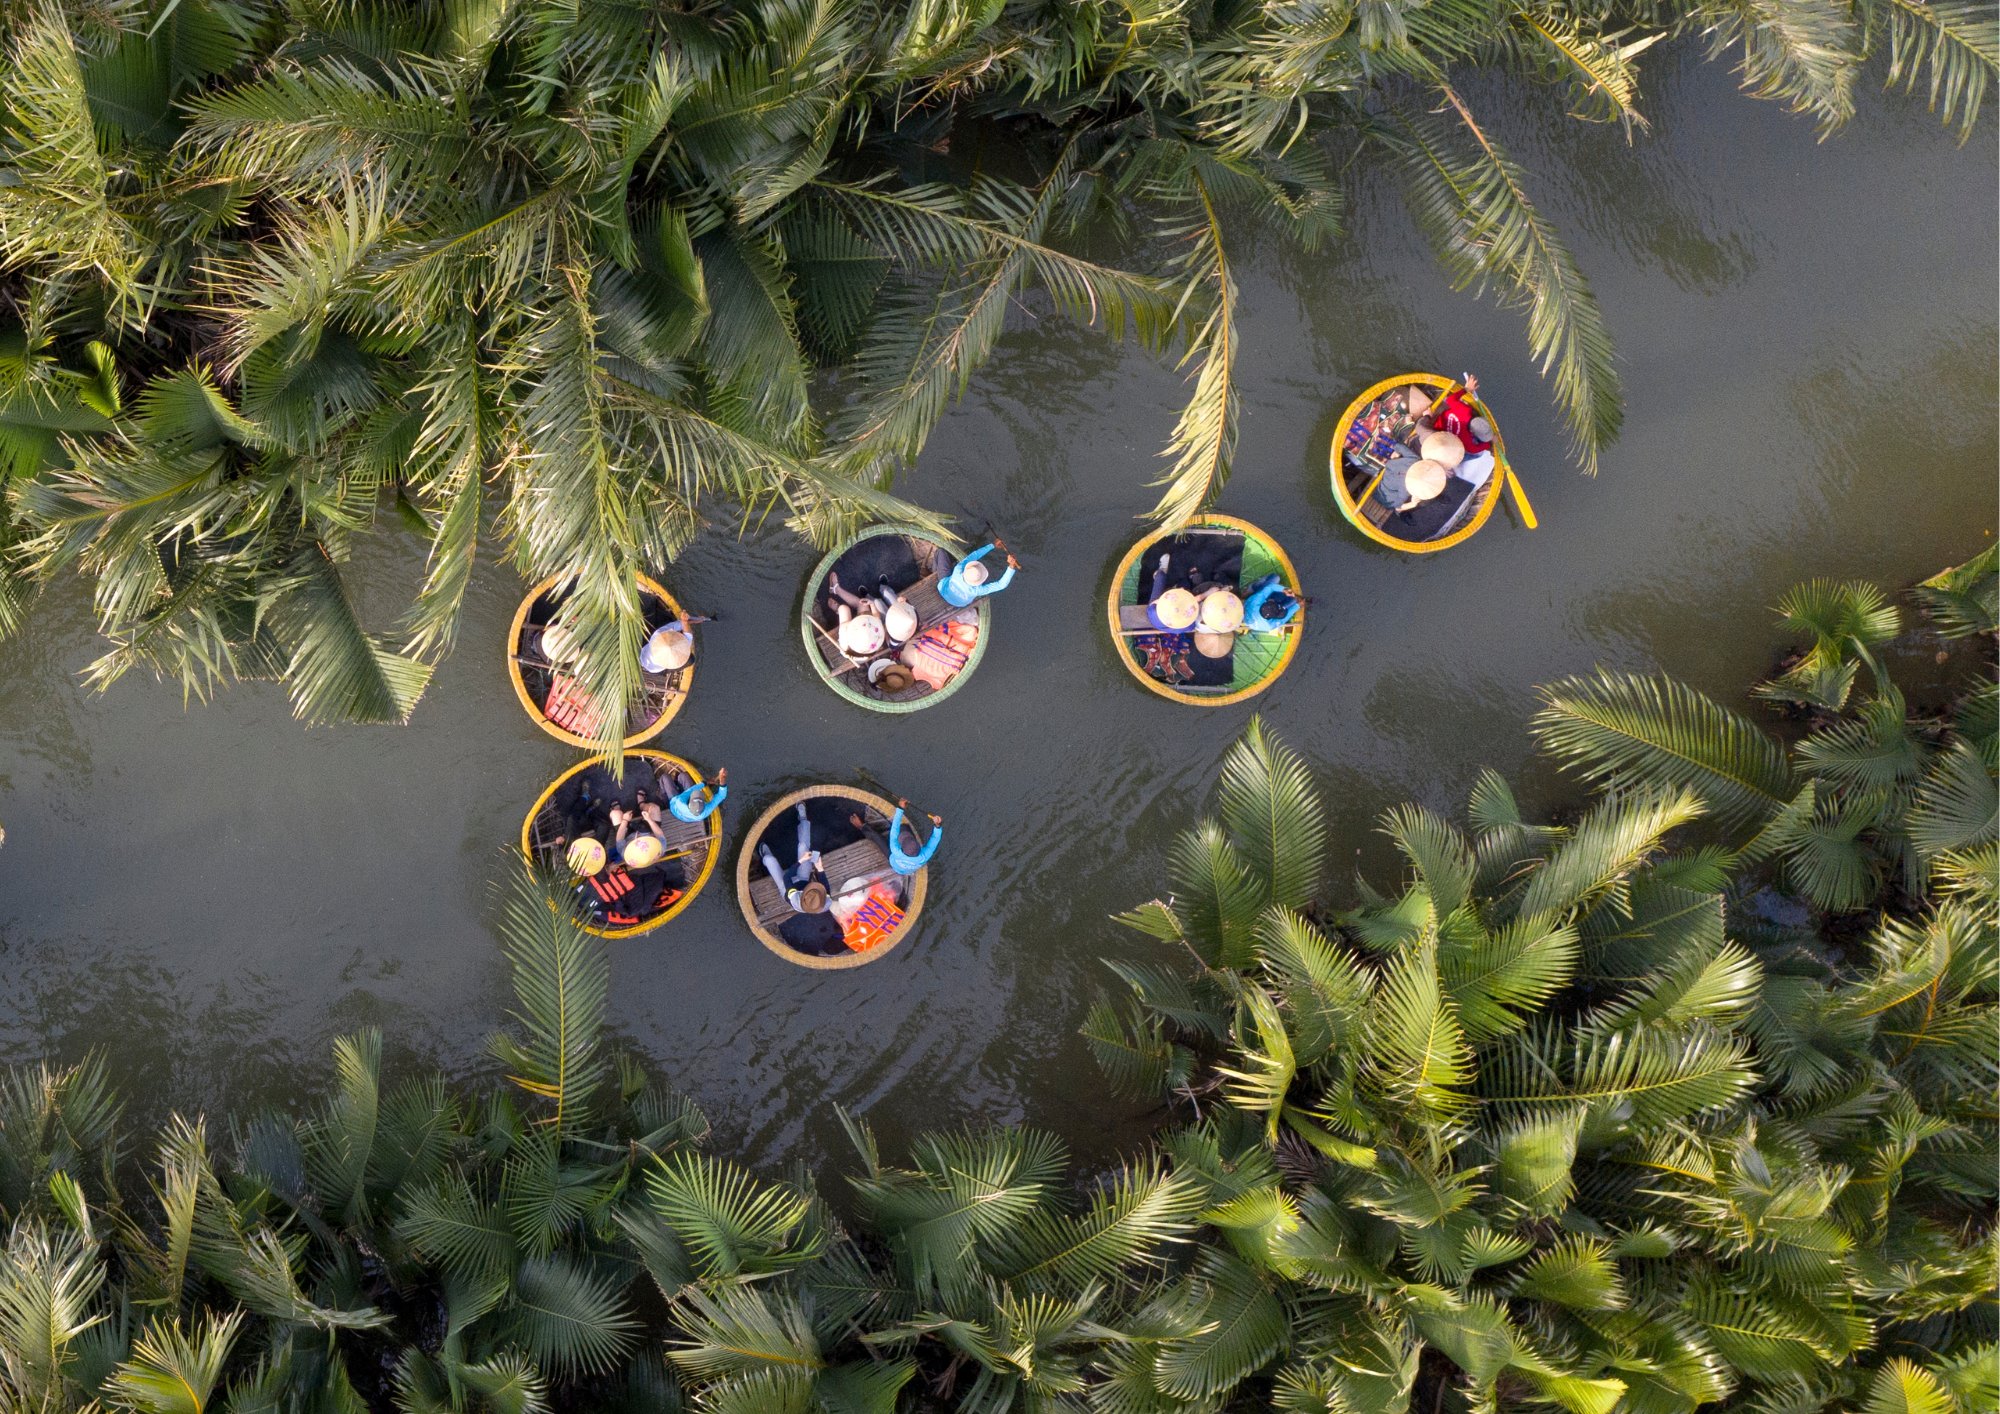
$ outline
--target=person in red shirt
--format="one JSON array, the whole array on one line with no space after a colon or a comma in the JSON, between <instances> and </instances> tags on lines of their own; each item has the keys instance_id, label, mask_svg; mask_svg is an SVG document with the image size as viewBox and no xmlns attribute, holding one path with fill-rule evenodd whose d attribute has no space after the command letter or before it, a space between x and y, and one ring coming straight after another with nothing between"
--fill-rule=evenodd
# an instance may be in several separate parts
<instances>
[{"instance_id":1,"label":"person in red shirt","mask_svg":"<svg viewBox=\"0 0 2000 1414\"><path fill-rule=\"evenodd\" d=\"M1432 407L1429 417L1433 430L1450 432L1459 438L1465 450L1465 460L1454 473L1476 487L1483 484L1493 471L1491 425L1469 400L1478 392L1478 379L1468 373L1461 388L1453 389L1447 397Z\"/></svg>"}]
</instances>

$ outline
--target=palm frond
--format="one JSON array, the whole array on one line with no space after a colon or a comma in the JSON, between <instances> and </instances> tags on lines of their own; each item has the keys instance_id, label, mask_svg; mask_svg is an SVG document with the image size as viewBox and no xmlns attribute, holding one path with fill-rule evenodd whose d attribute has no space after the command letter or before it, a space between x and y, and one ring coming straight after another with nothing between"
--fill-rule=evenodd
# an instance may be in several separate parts
<instances>
[{"instance_id":1,"label":"palm frond","mask_svg":"<svg viewBox=\"0 0 2000 1414\"><path fill-rule=\"evenodd\" d=\"M1260 719L1254 717L1240 740L1225 755L1216 794L1223 821L1252 878L1262 886L1265 904L1294 910L1311 903L1319 882L1327 833L1323 807L1302 757L1264 733Z\"/></svg>"},{"instance_id":2,"label":"palm frond","mask_svg":"<svg viewBox=\"0 0 2000 1414\"><path fill-rule=\"evenodd\" d=\"M1945 570L1913 587L1912 594L1945 635L1954 638L1993 632L2000 624L2000 545L1995 545L1960 566Z\"/></svg>"},{"instance_id":3,"label":"palm frond","mask_svg":"<svg viewBox=\"0 0 2000 1414\"><path fill-rule=\"evenodd\" d=\"M606 1068L601 1049L601 1033L608 1006L609 970L601 942L590 935L568 909L552 906L543 882L524 871L502 916L503 946L511 962L518 1009L510 1014L521 1029L519 1038L497 1034L489 1044L496 1055L513 1070L515 1083L553 1105L552 1121L559 1132L582 1119L587 1098L601 1080Z\"/></svg>"},{"instance_id":4,"label":"palm frond","mask_svg":"<svg viewBox=\"0 0 2000 1414\"><path fill-rule=\"evenodd\" d=\"M1912 844L1924 860L1935 860L1950 852L1991 842L2000 830L2000 788L1996 788L1994 775L1969 742L1953 740L1934 761L1920 788L1906 823Z\"/></svg>"},{"instance_id":5,"label":"palm frond","mask_svg":"<svg viewBox=\"0 0 2000 1414\"><path fill-rule=\"evenodd\" d=\"M635 1344L639 1327L620 1292L621 1283L598 1276L565 1257L552 1255L525 1260L517 1270L511 1311L514 1327L524 1348L540 1367L564 1373L594 1374L609 1371Z\"/></svg>"},{"instance_id":6,"label":"palm frond","mask_svg":"<svg viewBox=\"0 0 2000 1414\"><path fill-rule=\"evenodd\" d=\"M135 1344L131 1359L120 1365L106 1386L113 1404L145 1414L205 1414L243 1322L242 1310L209 1316L195 1331L184 1333L177 1324L151 1323Z\"/></svg>"},{"instance_id":7,"label":"palm frond","mask_svg":"<svg viewBox=\"0 0 2000 1414\"><path fill-rule=\"evenodd\" d=\"M1526 173L1480 126L1449 86L1440 89L1459 120L1457 127L1441 115L1400 112L1383 137L1400 158L1405 202L1458 287L1497 285L1504 305L1527 309L1530 351L1555 378L1556 392L1570 427L1575 453L1585 470L1594 474L1600 449L1615 439L1623 418L1621 385L1613 363L1612 344L1591 288L1553 227L1526 195Z\"/></svg>"},{"instance_id":8,"label":"palm frond","mask_svg":"<svg viewBox=\"0 0 2000 1414\"><path fill-rule=\"evenodd\" d=\"M1589 779L1694 791L1712 813L1725 824L1739 826L1767 819L1791 801L1797 788L1780 745L1760 729L1675 680L1600 671L1595 679L1567 678L1538 690L1547 705L1531 720L1530 729L1540 746Z\"/></svg>"},{"instance_id":9,"label":"palm frond","mask_svg":"<svg viewBox=\"0 0 2000 1414\"><path fill-rule=\"evenodd\" d=\"M1681 24L1706 36L1711 59L1722 55L1733 45L1742 45L1737 70L1745 90L1758 97L1783 101L1795 111L1814 113L1824 133L1843 125L1853 112L1852 90L1859 57L1853 9L1832 0L1700 0L1686 11Z\"/></svg>"},{"instance_id":10,"label":"palm frond","mask_svg":"<svg viewBox=\"0 0 2000 1414\"><path fill-rule=\"evenodd\" d=\"M1916 89L1920 71L1928 68L1928 105L1947 125L1958 119L1961 144L1970 137L1995 69L2000 69L2000 24L1987 6L1957 3L1924 3L1919 0L1866 0L1856 7L1872 49L1886 29L1888 44L1888 85ZM1990 606L1984 616L1990 630L1996 616Z\"/></svg>"}]
</instances>

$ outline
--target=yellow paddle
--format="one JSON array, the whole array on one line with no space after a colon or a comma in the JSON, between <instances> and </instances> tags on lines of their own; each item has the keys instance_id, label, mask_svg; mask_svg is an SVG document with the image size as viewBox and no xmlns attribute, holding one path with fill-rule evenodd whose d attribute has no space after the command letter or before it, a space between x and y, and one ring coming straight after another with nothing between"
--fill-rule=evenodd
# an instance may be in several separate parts
<instances>
[{"instance_id":1,"label":"yellow paddle","mask_svg":"<svg viewBox=\"0 0 2000 1414\"><path fill-rule=\"evenodd\" d=\"M1519 478L1509 467L1508 486L1518 510L1527 528L1534 529L1538 526L1537 517L1526 495Z\"/></svg>"}]
</instances>

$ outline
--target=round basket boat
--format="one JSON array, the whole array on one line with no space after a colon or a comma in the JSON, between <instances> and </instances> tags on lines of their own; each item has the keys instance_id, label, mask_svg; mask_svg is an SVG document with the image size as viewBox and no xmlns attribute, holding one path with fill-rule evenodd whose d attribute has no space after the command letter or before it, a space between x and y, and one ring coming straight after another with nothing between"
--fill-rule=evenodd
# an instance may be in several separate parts
<instances>
[{"instance_id":1,"label":"round basket boat","mask_svg":"<svg viewBox=\"0 0 2000 1414\"><path fill-rule=\"evenodd\" d=\"M1400 390L1414 384L1429 390L1435 401L1461 384L1442 375L1418 372L1399 375L1371 385L1349 405L1333 432L1330 456L1330 477L1333 494L1345 518L1371 540L1407 553L1440 552L1469 538L1485 525L1504 495L1511 469L1497 419L1483 400L1470 399L1493 428L1494 471L1485 483L1465 496L1441 525L1422 525L1407 535L1397 533L1407 523L1372 497L1384 460L1377 448L1394 439L1410 422L1400 403Z\"/></svg>"},{"instance_id":2,"label":"round basket boat","mask_svg":"<svg viewBox=\"0 0 2000 1414\"><path fill-rule=\"evenodd\" d=\"M892 873L883 844L896 804L871 793L844 786L821 785L789 793L764 812L748 832L735 870L738 902L753 934L771 951L796 965L825 971L858 967L884 957L911 933L926 898L928 865L904 879ZM833 908L815 915L795 912L759 860L759 843L769 842L782 867L789 869L798 858L796 806L806 805L813 849L820 850L826 886L837 897L868 888L884 894L901 884L900 920L891 909L876 909L872 918L859 915L860 925L841 923ZM859 814L869 829L856 832L848 817Z\"/></svg>"},{"instance_id":3,"label":"round basket boat","mask_svg":"<svg viewBox=\"0 0 2000 1414\"><path fill-rule=\"evenodd\" d=\"M514 616L509 638L508 669L516 694L527 713L545 732L568 744L595 750L596 741L569 728L589 725L590 704L571 701L565 679L542 650L541 633L558 615L565 595L556 590L562 576L552 576L531 588ZM642 695L627 706L626 750L654 738L680 710L690 688L699 648L683 667L662 673L644 673ZM679 603L656 581L642 574L638 580L646 634L685 616ZM551 719L551 694L557 702L553 710L562 721Z\"/></svg>"},{"instance_id":4,"label":"round basket boat","mask_svg":"<svg viewBox=\"0 0 2000 1414\"><path fill-rule=\"evenodd\" d=\"M801 608L801 633L808 658L822 679L847 701L874 711L903 714L938 704L960 689L977 668L985 652L992 617L988 598L982 597L967 609L955 609L938 595L934 559L941 546L918 527L905 524L879 524L865 528L826 555L812 573ZM843 587L865 597L874 595L883 579L917 611L920 631L939 630L959 639L950 649L965 655L963 666L939 688L918 680L900 691L888 691L871 683L869 672L895 660L897 646L885 643L883 650L859 662L842 652L837 641L838 618L829 606L828 576L838 572ZM975 642L963 643L968 630L977 633Z\"/></svg>"},{"instance_id":5,"label":"round basket boat","mask_svg":"<svg viewBox=\"0 0 2000 1414\"><path fill-rule=\"evenodd\" d=\"M1197 517L1179 532L1148 535L1129 550L1115 572L1106 606L1115 653L1131 673L1152 692L1176 701L1211 706L1240 702L1264 690L1287 669L1296 651L1306 615L1305 605L1284 627L1272 632L1237 631L1229 655L1210 659L1191 650L1177 657L1193 675L1190 680L1169 682L1149 671L1147 645L1162 638L1145 613L1158 556L1168 554L1170 583L1186 587L1190 568L1207 583L1220 583L1238 590L1272 573L1293 596L1301 592L1294 566L1276 541L1243 519L1213 514Z\"/></svg>"},{"instance_id":6,"label":"round basket boat","mask_svg":"<svg viewBox=\"0 0 2000 1414\"><path fill-rule=\"evenodd\" d=\"M573 817L589 810L582 797L606 808L613 803L632 808L637 790L645 789L652 801L662 804L677 791L668 772L676 770L700 783L705 777L690 761L662 751L647 749L626 752L624 779L614 779L600 761L587 761L567 770L546 788L525 816L520 845L528 859L562 879L576 879L566 863L566 841ZM668 871L669 888L658 907L635 924L618 928L586 925L586 931L608 939L626 939L654 930L682 912L702 890L713 873L722 849L720 810L699 824L684 823L666 814L661 823L668 853L659 866ZM677 866L679 883L672 881Z\"/></svg>"}]
</instances>

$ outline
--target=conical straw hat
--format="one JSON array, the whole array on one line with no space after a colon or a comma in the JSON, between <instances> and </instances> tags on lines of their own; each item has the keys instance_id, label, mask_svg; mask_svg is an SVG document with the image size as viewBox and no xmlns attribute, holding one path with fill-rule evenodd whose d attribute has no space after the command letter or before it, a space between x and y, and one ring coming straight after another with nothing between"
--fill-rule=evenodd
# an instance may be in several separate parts
<instances>
[{"instance_id":1,"label":"conical straw hat","mask_svg":"<svg viewBox=\"0 0 2000 1414\"><path fill-rule=\"evenodd\" d=\"M1191 628L1200 616L1200 610L1194 595L1185 588L1175 587L1167 590L1149 606L1158 622L1171 630L1180 631Z\"/></svg>"},{"instance_id":2,"label":"conical straw hat","mask_svg":"<svg viewBox=\"0 0 2000 1414\"><path fill-rule=\"evenodd\" d=\"M581 875L594 875L604 868L607 853L600 841L590 836L573 840L567 851L567 862L572 871Z\"/></svg>"},{"instance_id":3,"label":"conical straw hat","mask_svg":"<svg viewBox=\"0 0 2000 1414\"><path fill-rule=\"evenodd\" d=\"M1199 628L1211 634L1224 634L1233 632L1243 621L1244 613L1243 601L1231 591L1221 590L1202 597Z\"/></svg>"},{"instance_id":4,"label":"conical straw hat","mask_svg":"<svg viewBox=\"0 0 2000 1414\"><path fill-rule=\"evenodd\" d=\"M1420 450L1423 458L1436 462L1448 470L1455 468L1463 461L1465 453L1464 444L1457 435L1444 431L1435 431L1422 438Z\"/></svg>"},{"instance_id":5,"label":"conical straw hat","mask_svg":"<svg viewBox=\"0 0 2000 1414\"><path fill-rule=\"evenodd\" d=\"M1406 390L1406 406L1410 417L1415 418L1423 416L1433 404L1433 400L1425 390L1415 385L1410 385Z\"/></svg>"},{"instance_id":6,"label":"conical straw hat","mask_svg":"<svg viewBox=\"0 0 2000 1414\"><path fill-rule=\"evenodd\" d=\"M644 868L658 861L666 851L658 838L649 833L628 839L623 847L622 854L623 862L630 868Z\"/></svg>"},{"instance_id":7,"label":"conical straw hat","mask_svg":"<svg viewBox=\"0 0 2000 1414\"><path fill-rule=\"evenodd\" d=\"M1234 633L1212 633L1199 631L1194 634L1194 645L1197 652L1205 657L1215 659L1227 657L1233 649L1235 638Z\"/></svg>"},{"instance_id":8,"label":"conical straw hat","mask_svg":"<svg viewBox=\"0 0 2000 1414\"><path fill-rule=\"evenodd\" d=\"M1406 474L1405 483L1406 494L1419 503L1435 498L1443 489L1448 473L1445 467L1433 460L1420 460L1410 467Z\"/></svg>"}]
</instances>

